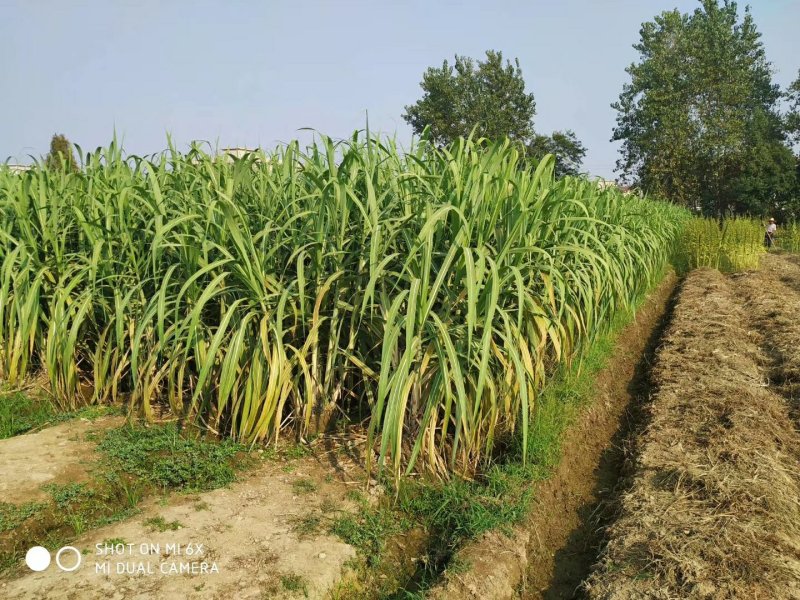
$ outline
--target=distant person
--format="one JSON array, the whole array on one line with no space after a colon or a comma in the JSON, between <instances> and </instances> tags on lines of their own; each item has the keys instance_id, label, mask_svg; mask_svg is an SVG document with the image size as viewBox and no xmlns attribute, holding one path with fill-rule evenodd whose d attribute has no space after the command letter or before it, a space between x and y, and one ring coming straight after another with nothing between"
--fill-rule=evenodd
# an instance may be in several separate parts
<instances>
[{"instance_id":1,"label":"distant person","mask_svg":"<svg viewBox=\"0 0 800 600\"><path fill-rule=\"evenodd\" d=\"M776 232L777 228L776 222L774 218L770 218L766 229L764 241L765 245L768 249L772 247L776 236Z\"/></svg>"}]
</instances>

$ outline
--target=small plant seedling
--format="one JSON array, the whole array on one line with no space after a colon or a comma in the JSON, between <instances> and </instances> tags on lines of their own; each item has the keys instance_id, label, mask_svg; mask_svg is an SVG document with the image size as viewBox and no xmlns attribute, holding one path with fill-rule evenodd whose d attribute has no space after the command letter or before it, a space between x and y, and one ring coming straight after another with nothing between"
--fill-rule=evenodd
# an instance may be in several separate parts
<instances>
[{"instance_id":1,"label":"small plant seedling","mask_svg":"<svg viewBox=\"0 0 800 600\"><path fill-rule=\"evenodd\" d=\"M286 591L295 592L302 592L307 598L307 583L305 578L300 575L294 574L284 575L281 578L281 584Z\"/></svg>"},{"instance_id":2,"label":"small plant seedling","mask_svg":"<svg viewBox=\"0 0 800 600\"><path fill-rule=\"evenodd\" d=\"M317 485L313 480L309 479L300 479L292 483L293 491L294 489L295 493L302 494L306 494L314 492L317 490Z\"/></svg>"},{"instance_id":3,"label":"small plant seedling","mask_svg":"<svg viewBox=\"0 0 800 600\"><path fill-rule=\"evenodd\" d=\"M321 515L313 513L291 520L292 530L301 538L307 537L315 535L319 532L322 522Z\"/></svg>"},{"instance_id":4,"label":"small plant seedling","mask_svg":"<svg viewBox=\"0 0 800 600\"><path fill-rule=\"evenodd\" d=\"M294 444L285 449L283 453L284 457L288 459L296 459L304 457L310 455L311 451L307 446L300 444Z\"/></svg>"},{"instance_id":5,"label":"small plant seedling","mask_svg":"<svg viewBox=\"0 0 800 600\"><path fill-rule=\"evenodd\" d=\"M74 531L75 535L80 535L87 530L87 520L84 514L77 512L69 514L67 520L70 525Z\"/></svg>"},{"instance_id":6,"label":"small plant seedling","mask_svg":"<svg viewBox=\"0 0 800 600\"><path fill-rule=\"evenodd\" d=\"M161 516L157 516L146 520L144 524L151 528L152 531L164 532L168 530L174 531L183 527L183 524L176 520L168 522Z\"/></svg>"}]
</instances>

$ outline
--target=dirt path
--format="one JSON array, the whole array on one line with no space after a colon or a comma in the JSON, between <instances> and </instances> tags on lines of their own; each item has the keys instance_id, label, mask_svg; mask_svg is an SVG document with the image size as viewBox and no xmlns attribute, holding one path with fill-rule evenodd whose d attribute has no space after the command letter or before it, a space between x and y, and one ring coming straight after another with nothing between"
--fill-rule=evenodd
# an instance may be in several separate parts
<instances>
[{"instance_id":1,"label":"dirt path","mask_svg":"<svg viewBox=\"0 0 800 600\"><path fill-rule=\"evenodd\" d=\"M173 494L165 504L155 501L145 502L140 514L128 520L95 530L79 538L72 545L85 553L79 569L72 573L63 572L54 564L42 573L28 572L18 579L0 584L0 597L10 599L106 599L237 598L246 599L277 598L323 598L339 577L344 563L356 554L352 548L313 526L339 510L353 510L344 499L348 486L338 481L325 482L323 468L310 459L302 459L293 473L285 473L277 465L265 465L228 489L220 489L190 496ZM68 552L62 561L68 568L75 563L74 554Z\"/></svg>"},{"instance_id":2,"label":"dirt path","mask_svg":"<svg viewBox=\"0 0 800 600\"><path fill-rule=\"evenodd\" d=\"M727 277L708 269L695 270L687 278L653 372L657 391L648 407L648 425L638 443L631 482L619 501L619 516L608 530L609 542L586 588L591 599L677 598L698 599L747 598L800 599L800 434L790 414L793 398L785 392L793 386L799 338L795 324L800 276L794 257L767 255L760 271Z\"/></svg>"},{"instance_id":3,"label":"dirt path","mask_svg":"<svg viewBox=\"0 0 800 600\"><path fill-rule=\"evenodd\" d=\"M533 517L530 526L531 531L545 531L548 537L541 536L530 552L527 587L521 597L532 600L540 598L550 600L575 598L596 557L602 538L601 527L608 519L609 502L613 496L624 464L627 441L640 420L641 404L648 399L650 388L650 370L656 348L671 315L670 308L678 280L671 274L651 298L632 324L625 329L615 345L613 357L596 379L594 404L566 438L564 456L555 477L544 484L538 505L541 511Z\"/></svg>"},{"instance_id":4,"label":"dirt path","mask_svg":"<svg viewBox=\"0 0 800 600\"><path fill-rule=\"evenodd\" d=\"M677 280L670 277L656 295L645 314L638 315L635 323L624 331L617 343L610 364L598 375L595 387L598 406L591 408L587 419L568 438L559 481L546 482L546 504L558 511L550 519L546 513L536 520L536 527L552 531L552 537L532 552L524 598L554 600L574 598L579 594L581 584L590 571L602 542L602 526L611 519L612 501L617 491L629 446L642 418L642 404L648 400L651 387L650 372L657 347L671 316L671 307L675 297Z\"/></svg>"},{"instance_id":5,"label":"dirt path","mask_svg":"<svg viewBox=\"0 0 800 600\"><path fill-rule=\"evenodd\" d=\"M35 573L21 563L0 579L0 599L83 599L218 598L323 598L340 577L344 564L355 555L355 549L326 533L332 520L356 509L347 492L357 487L358 467L338 459L335 471L331 469L329 453L321 452L319 459L310 456L281 460L265 459L228 488L192 495L174 493L165 497L152 497L139 503L136 516L85 533L70 544L81 552L80 566L73 572L62 571L55 562L58 542L37 541L49 550L53 560L47 570ZM105 417L92 421L74 420L44 430L0 441L0 500L12 505L51 500L43 485L86 482L90 489L101 475L95 443L87 439L87 434L122 425L122 417ZM78 559L72 551L66 551L61 563L69 569Z\"/></svg>"},{"instance_id":6,"label":"dirt path","mask_svg":"<svg viewBox=\"0 0 800 600\"><path fill-rule=\"evenodd\" d=\"M436 599L448 600L464 598L485 600L507 598L572 598L595 559L599 542L597 512L617 480L623 452L620 442L636 416L636 406L647 389L647 373L654 343L658 339L677 279L671 273L648 299L633 321L619 336L609 363L597 376L595 398L591 405L582 410L576 422L569 427L565 436L563 457L552 478L536 486L536 504L527 521L515 529L511 537L493 531L459 552L458 557L472 567L467 572L451 576L430 595Z\"/></svg>"},{"instance_id":7,"label":"dirt path","mask_svg":"<svg viewBox=\"0 0 800 600\"><path fill-rule=\"evenodd\" d=\"M46 500L49 496L41 487L48 484L60 484L86 481L89 477L88 473L94 460L94 449L96 444L86 439L87 433L117 426L125 420L121 417L102 417L94 420L80 419L59 424L41 431L0 440L0 502L15 504Z\"/></svg>"}]
</instances>

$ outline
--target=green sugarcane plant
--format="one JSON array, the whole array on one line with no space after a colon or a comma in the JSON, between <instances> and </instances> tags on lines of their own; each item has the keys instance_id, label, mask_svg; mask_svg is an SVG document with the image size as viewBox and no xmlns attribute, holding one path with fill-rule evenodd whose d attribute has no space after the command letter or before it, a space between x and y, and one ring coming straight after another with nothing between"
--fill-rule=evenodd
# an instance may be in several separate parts
<instances>
[{"instance_id":1,"label":"green sugarcane plant","mask_svg":"<svg viewBox=\"0 0 800 600\"><path fill-rule=\"evenodd\" d=\"M151 157L125 156L117 143L81 157L81 170L40 166L20 175L0 167L0 377L17 383L39 368L48 375L54 396L67 409L85 403L125 402L131 413L151 419L164 410L217 434L248 443L274 442L286 430L304 436L326 430L336 417L365 415L370 464L396 474L420 469L441 476L473 473L492 457L499 440L511 435L527 436L539 392L556 365L569 361L656 279L671 255L689 213L672 205L602 189L584 178L554 178L552 156L527 169L513 144L465 138L441 149L422 139L404 153L390 140L356 134L340 143L324 137L304 150L295 141L270 153L257 151L240 158L214 156L195 144L184 154L173 148ZM689 221L686 233L703 245L709 224ZM713 249L693 246L692 265L712 262Z\"/></svg>"}]
</instances>

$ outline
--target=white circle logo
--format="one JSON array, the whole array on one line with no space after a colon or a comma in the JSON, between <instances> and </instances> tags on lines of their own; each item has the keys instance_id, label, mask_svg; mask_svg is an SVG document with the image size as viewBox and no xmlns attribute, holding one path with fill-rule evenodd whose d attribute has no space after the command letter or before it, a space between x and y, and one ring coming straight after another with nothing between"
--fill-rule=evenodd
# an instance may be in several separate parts
<instances>
[{"instance_id":1,"label":"white circle logo","mask_svg":"<svg viewBox=\"0 0 800 600\"><path fill-rule=\"evenodd\" d=\"M82 556L80 551L76 548L71 546L65 546L60 549L56 555L56 563L62 571L71 572L77 570L80 566L82 560ZM67 567L61 564L61 556L65 551L69 551L74 552L76 557L76 561L74 565L70 567ZM48 555L48 563L49 561L49 553Z\"/></svg>"},{"instance_id":2,"label":"white circle logo","mask_svg":"<svg viewBox=\"0 0 800 600\"><path fill-rule=\"evenodd\" d=\"M31 570L39 572L47 569L51 561L51 556L48 550L41 546L34 546L29 549L26 554L25 559L26 564Z\"/></svg>"}]
</instances>

